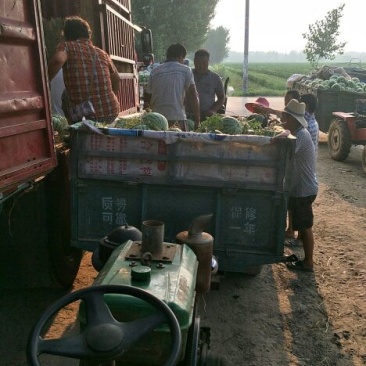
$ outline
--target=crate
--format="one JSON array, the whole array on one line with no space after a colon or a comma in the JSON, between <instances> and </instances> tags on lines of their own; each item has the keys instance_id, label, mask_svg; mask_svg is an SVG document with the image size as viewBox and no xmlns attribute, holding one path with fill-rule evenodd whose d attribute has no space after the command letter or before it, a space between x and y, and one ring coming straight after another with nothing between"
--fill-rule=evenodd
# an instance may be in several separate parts
<instances>
[{"instance_id":1,"label":"crate","mask_svg":"<svg viewBox=\"0 0 366 366\"><path fill-rule=\"evenodd\" d=\"M176 234L187 229L194 218L213 212L214 218L211 225L207 230L214 238L214 252L219 258L221 269L233 272L241 272L249 266L276 262L282 260L285 229L289 181L288 177L291 166L295 139L282 139L273 145L266 137L240 143L234 140L211 142L204 141L208 134L201 134L201 141L178 141L168 144L159 133L153 134L157 139L140 136L125 136L109 137L82 132L77 129L71 132L72 200L72 245L92 251L97 245L99 240L115 228L127 223L140 228L142 221L149 219L160 220L165 223L165 241L174 242ZM146 158L151 169L146 174ZM140 151L150 145L148 154ZM117 162L123 167L116 171ZM187 132L179 135L188 137Z\"/></svg>"}]
</instances>

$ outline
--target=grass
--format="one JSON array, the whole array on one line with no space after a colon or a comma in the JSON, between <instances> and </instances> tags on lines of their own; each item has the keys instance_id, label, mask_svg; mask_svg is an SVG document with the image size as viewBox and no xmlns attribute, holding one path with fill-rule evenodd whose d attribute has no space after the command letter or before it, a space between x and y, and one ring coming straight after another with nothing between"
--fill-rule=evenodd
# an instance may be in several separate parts
<instances>
[{"instance_id":1,"label":"grass","mask_svg":"<svg viewBox=\"0 0 366 366\"><path fill-rule=\"evenodd\" d=\"M212 66L212 70L218 73L223 79L230 78L229 85L234 88L233 96L257 96L261 95L272 96L283 96L287 90L286 82L289 77L294 74L309 74L309 72L313 70L310 64L306 63L256 63L248 65L248 89L246 93L243 92L243 64L239 63L225 63Z\"/></svg>"}]
</instances>

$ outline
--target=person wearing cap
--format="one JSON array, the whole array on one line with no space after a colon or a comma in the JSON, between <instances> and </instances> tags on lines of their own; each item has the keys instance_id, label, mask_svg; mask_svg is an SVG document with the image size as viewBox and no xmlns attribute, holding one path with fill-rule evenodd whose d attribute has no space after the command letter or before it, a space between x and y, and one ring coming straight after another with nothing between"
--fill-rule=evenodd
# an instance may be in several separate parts
<instances>
[{"instance_id":1,"label":"person wearing cap","mask_svg":"<svg viewBox=\"0 0 366 366\"><path fill-rule=\"evenodd\" d=\"M309 131L307 130L308 124L305 118L306 104L293 99L285 106L282 112L281 119L284 128L290 131L296 138L296 144L294 158L293 169L291 177L291 185L289 195L289 210L292 216L292 221L293 229L299 232L303 241L304 255L304 259L286 264L290 269L313 272L313 258L314 240L312 228L313 224L313 214L312 205L318 193L318 183L316 177L316 157L314 145Z\"/></svg>"},{"instance_id":2,"label":"person wearing cap","mask_svg":"<svg viewBox=\"0 0 366 366\"><path fill-rule=\"evenodd\" d=\"M295 233L292 227L292 218L290 213L288 213L288 226L286 230L286 239L287 237L286 243L288 246L292 246L297 240L301 240L301 236L299 233L295 239ZM293 99L300 101L300 95L298 91L294 89L291 89L287 90L284 96L284 105L286 106L289 102L292 98ZM282 112L282 110L273 109L269 107L266 110L267 113L276 115L276 117L281 118ZM305 117L306 119L306 114Z\"/></svg>"},{"instance_id":3,"label":"person wearing cap","mask_svg":"<svg viewBox=\"0 0 366 366\"><path fill-rule=\"evenodd\" d=\"M248 116L248 119L254 119L260 122L261 122L262 128L267 127L269 119L269 113L268 111L270 110L269 103L267 99L263 97L259 97L253 102L249 102L245 104L245 106L249 111L253 113L252 115Z\"/></svg>"}]
</instances>

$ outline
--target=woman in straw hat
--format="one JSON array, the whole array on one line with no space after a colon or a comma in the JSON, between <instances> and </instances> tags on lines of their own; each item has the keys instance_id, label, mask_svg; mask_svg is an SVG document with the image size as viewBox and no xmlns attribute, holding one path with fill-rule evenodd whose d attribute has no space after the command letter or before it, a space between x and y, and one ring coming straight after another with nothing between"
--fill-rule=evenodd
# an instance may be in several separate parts
<instances>
[{"instance_id":1,"label":"woman in straw hat","mask_svg":"<svg viewBox=\"0 0 366 366\"><path fill-rule=\"evenodd\" d=\"M292 98L282 112L281 120L284 124L283 127L291 132L296 138L296 143L293 170L291 178L291 184L289 202L289 210L292 216L293 229L299 231L303 242L304 252L305 256L304 259L286 264L291 269L305 271L309 272L313 271L313 258L314 240L312 228L313 224L313 214L312 205L318 193L318 183L316 177L316 157L314 145L310 134L307 128L308 124L304 117L306 105Z\"/></svg>"}]
</instances>

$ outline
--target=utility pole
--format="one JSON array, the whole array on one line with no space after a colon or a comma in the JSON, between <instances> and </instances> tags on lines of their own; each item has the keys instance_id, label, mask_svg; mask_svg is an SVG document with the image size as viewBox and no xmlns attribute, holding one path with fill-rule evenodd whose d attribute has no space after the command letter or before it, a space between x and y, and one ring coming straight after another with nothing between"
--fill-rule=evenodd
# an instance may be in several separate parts
<instances>
[{"instance_id":1,"label":"utility pole","mask_svg":"<svg viewBox=\"0 0 366 366\"><path fill-rule=\"evenodd\" d=\"M243 74L243 89L244 93L246 93L248 89L248 64L249 34L249 0L246 0L245 15L245 24L244 45L244 53Z\"/></svg>"}]
</instances>

